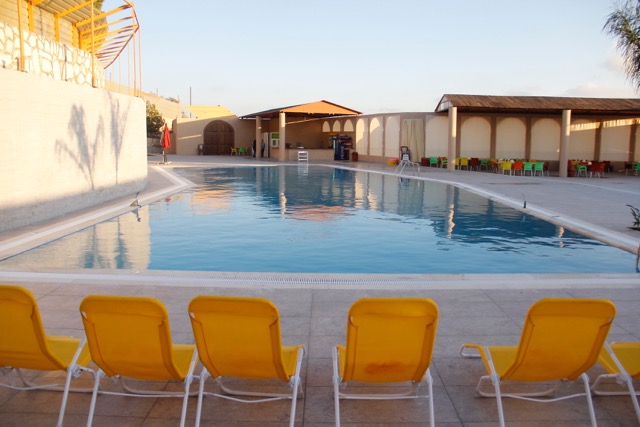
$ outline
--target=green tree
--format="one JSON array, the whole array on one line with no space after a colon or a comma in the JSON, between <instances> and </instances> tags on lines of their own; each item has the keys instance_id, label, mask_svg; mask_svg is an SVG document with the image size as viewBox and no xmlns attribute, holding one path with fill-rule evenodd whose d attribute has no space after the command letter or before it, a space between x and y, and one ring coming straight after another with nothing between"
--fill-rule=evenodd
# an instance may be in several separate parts
<instances>
[{"instance_id":1,"label":"green tree","mask_svg":"<svg viewBox=\"0 0 640 427\"><path fill-rule=\"evenodd\" d=\"M163 118L160 114L155 105L148 101L146 101L146 108L147 130L147 137L155 137L159 136L165 124L165 122Z\"/></svg>"},{"instance_id":2,"label":"green tree","mask_svg":"<svg viewBox=\"0 0 640 427\"><path fill-rule=\"evenodd\" d=\"M623 57L624 61L625 71L635 88L636 92L640 92L640 0L626 0L617 4L614 10L609 16L604 26L603 30L617 39L617 45Z\"/></svg>"}]
</instances>

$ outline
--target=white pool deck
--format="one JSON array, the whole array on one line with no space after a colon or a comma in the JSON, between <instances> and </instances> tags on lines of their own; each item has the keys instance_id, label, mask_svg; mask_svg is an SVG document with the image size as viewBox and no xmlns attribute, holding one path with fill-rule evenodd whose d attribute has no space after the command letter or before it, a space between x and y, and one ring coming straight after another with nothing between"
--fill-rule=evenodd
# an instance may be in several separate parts
<instances>
[{"instance_id":1,"label":"white pool deck","mask_svg":"<svg viewBox=\"0 0 640 427\"><path fill-rule=\"evenodd\" d=\"M433 298L441 310L433 365L436 426L485 426L498 424L495 400L475 396L475 384L484 371L481 361L462 358L457 354L461 343L517 344L525 313L532 303L544 297L583 297L612 299L619 310L609 337L610 341L640 340L640 273L615 274L523 275L363 275L220 273L207 272L74 270L54 271L32 269L28 271L0 268L0 281L27 287L36 295L48 334L83 336L78 307L81 299L90 294L135 295L153 296L164 302L171 317L174 342L193 342L185 307L193 296L204 294L260 296L271 299L281 310L284 344L304 343L307 350L303 372L304 399L299 401L295 424L312 427L333 425L331 346L344 342L346 314L353 301L366 296L420 296ZM421 172L405 169L405 175L456 183L460 186L521 209L526 197L527 211L634 252L640 244L640 231L631 230L632 218L628 204L640 207L640 177L614 173L601 178L522 177L470 171L447 172L437 168L421 168ZM95 426L177 426L181 403L176 399L146 399L99 396ZM125 198L57 220L0 235L0 258L21 251L91 223L130 210L131 198ZM429 425L424 401L385 402L349 401L342 403L342 420L344 426L415 426ZM149 185L139 198L142 205L175 193L190 185L170 172L173 167L248 165L272 166L277 163L245 157L169 156L170 164L160 166L161 156L149 157ZM55 425L61 394L48 391L17 392L0 387L0 426L32 426ZM590 426L585 400L573 399L546 405L506 399L504 406L508 426ZM203 414L203 426L287 426L289 403L282 402L248 405L207 398ZM630 400L625 397L595 397L596 415L600 426L638 426ZM89 407L89 395L73 392L67 408L65 426L85 425ZM336 166L393 173L396 167L360 162L330 162ZM189 424L193 423L196 404L193 397L188 408ZM577 383L563 386L562 393L581 388ZM597 365L590 370L591 380L603 370Z\"/></svg>"}]
</instances>

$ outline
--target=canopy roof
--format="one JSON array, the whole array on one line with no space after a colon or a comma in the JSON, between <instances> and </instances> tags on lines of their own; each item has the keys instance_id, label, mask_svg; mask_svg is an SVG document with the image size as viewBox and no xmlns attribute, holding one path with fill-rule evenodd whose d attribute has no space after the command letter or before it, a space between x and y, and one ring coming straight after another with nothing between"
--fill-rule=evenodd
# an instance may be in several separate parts
<instances>
[{"instance_id":1,"label":"canopy roof","mask_svg":"<svg viewBox=\"0 0 640 427\"><path fill-rule=\"evenodd\" d=\"M55 19L63 19L70 22L72 26L78 30L80 42L79 48L95 54L105 69L114 62L140 28L133 3L128 0L122 0L123 4L109 11L104 11L94 8L94 0L33 0L29 3L53 15ZM91 35L91 19L93 14L93 36Z\"/></svg>"},{"instance_id":2,"label":"canopy roof","mask_svg":"<svg viewBox=\"0 0 640 427\"><path fill-rule=\"evenodd\" d=\"M273 109L250 114L239 117L242 119L255 119L256 117L267 118L278 118L280 113L283 112L288 116L311 118L321 118L337 116L359 115L363 113L323 100L320 101Z\"/></svg>"},{"instance_id":3,"label":"canopy roof","mask_svg":"<svg viewBox=\"0 0 640 427\"><path fill-rule=\"evenodd\" d=\"M494 96L474 95L444 94L436 108L436 112L448 111L452 107L457 107L459 112L529 113L550 114L561 113L564 109L584 114L640 116L640 99L634 98L628 99L606 98L549 97L537 96Z\"/></svg>"}]
</instances>

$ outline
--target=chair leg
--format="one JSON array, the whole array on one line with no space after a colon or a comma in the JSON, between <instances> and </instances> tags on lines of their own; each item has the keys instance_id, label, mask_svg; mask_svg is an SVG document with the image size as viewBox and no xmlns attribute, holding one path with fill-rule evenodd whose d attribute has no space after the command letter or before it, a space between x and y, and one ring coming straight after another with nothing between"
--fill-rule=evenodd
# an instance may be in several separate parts
<instances>
[{"instance_id":1,"label":"chair leg","mask_svg":"<svg viewBox=\"0 0 640 427\"><path fill-rule=\"evenodd\" d=\"M57 423L57 427L62 427L64 415L69 394L71 381L74 376L80 368L77 364L77 361L81 354L86 342L86 338L81 341L73 357L71 362L67 368L67 372L60 410L58 419Z\"/></svg>"},{"instance_id":2,"label":"chair leg","mask_svg":"<svg viewBox=\"0 0 640 427\"><path fill-rule=\"evenodd\" d=\"M591 423L593 427L597 427L597 423L594 410L589 383L589 379L586 373L583 373L581 376L585 389L585 394L587 401Z\"/></svg>"},{"instance_id":3,"label":"chair leg","mask_svg":"<svg viewBox=\"0 0 640 427\"><path fill-rule=\"evenodd\" d=\"M101 368L98 371L94 373L94 384L91 402L89 412L87 423L87 427L91 427L93 420L95 408L100 382L103 376L105 375Z\"/></svg>"},{"instance_id":4,"label":"chair leg","mask_svg":"<svg viewBox=\"0 0 640 427\"><path fill-rule=\"evenodd\" d=\"M503 410L502 403L502 399L500 387L500 380L499 376L496 371L492 360L490 351L488 347L485 347L485 351L487 356L487 360L491 373L490 378L494 386L497 405L498 414L499 418L499 423L500 427L505 427L505 423ZM480 387L480 383L479 381L478 387ZM479 380L482 381L482 378Z\"/></svg>"},{"instance_id":5,"label":"chair leg","mask_svg":"<svg viewBox=\"0 0 640 427\"><path fill-rule=\"evenodd\" d=\"M202 403L204 391L204 387L206 380L209 376L208 370L203 366L200 376L200 380L197 405L196 413L195 426L198 427L200 426L201 417Z\"/></svg>"},{"instance_id":6,"label":"chair leg","mask_svg":"<svg viewBox=\"0 0 640 427\"><path fill-rule=\"evenodd\" d=\"M492 382L494 386L496 398L498 414L499 418L499 423L500 427L505 427L505 423L503 410L502 403L502 399L500 387L500 380L497 374L493 373L490 377ZM494 369L492 362L490 362L492 370Z\"/></svg>"},{"instance_id":7,"label":"chair leg","mask_svg":"<svg viewBox=\"0 0 640 427\"><path fill-rule=\"evenodd\" d=\"M434 405L433 394L433 389L432 385L433 381L432 377L430 373L430 369L427 369L425 374L427 382L428 391L429 409L429 417L430 427L434 427L435 425Z\"/></svg>"},{"instance_id":8,"label":"chair leg","mask_svg":"<svg viewBox=\"0 0 640 427\"><path fill-rule=\"evenodd\" d=\"M296 407L298 394L298 390L300 383L300 377L301 365L304 354L304 349L300 348L297 355L297 361L295 374L293 380L293 391L292 400L291 404L290 427L294 427L295 421Z\"/></svg>"},{"instance_id":9,"label":"chair leg","mask_svg":"<svg viewBox=\"0 0 640 427\"><path fill-rule=\"evenodd\" d=\"M194 378L193 374L196 365L198 361L198 354L197 350L194 350L188 373L184 380L185 384L185 388L182 407L180 423L180 427L184 427L185 426L187 411L188 401L190 394L190 389Z\"/></svg>"},{"instance_id":10,"label":"chair leg","mask_svg":"<svg viewBox=\"0 0 640 427\"><path fill-rule=\"evenodd\" d=\"M333 367L333 375L334 397L334 405L335 423L336 427L340 427L340 419L339 396L339 386L340 382L338 362L338 351L336 347L333 347L332 351Z\"/></svg>"}]
</instances>

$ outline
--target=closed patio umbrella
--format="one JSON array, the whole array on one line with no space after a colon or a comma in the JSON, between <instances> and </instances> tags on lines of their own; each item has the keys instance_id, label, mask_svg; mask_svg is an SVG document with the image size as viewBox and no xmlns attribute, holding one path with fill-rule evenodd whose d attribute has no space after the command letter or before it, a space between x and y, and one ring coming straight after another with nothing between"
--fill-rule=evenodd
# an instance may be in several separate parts
<instances>
[{"instance_id":1,"label":"closed patio umbrella","mask_svg":"<svg viewBox=\"0 0 640 427\"><path fill-rule=\"evenodd\" d=\"M167 159L165 150L171 146L170 141L170 135L167 124L165 125L161 142L163 158L163 164L167 164Z\"/></svg>"}]
</instances>

